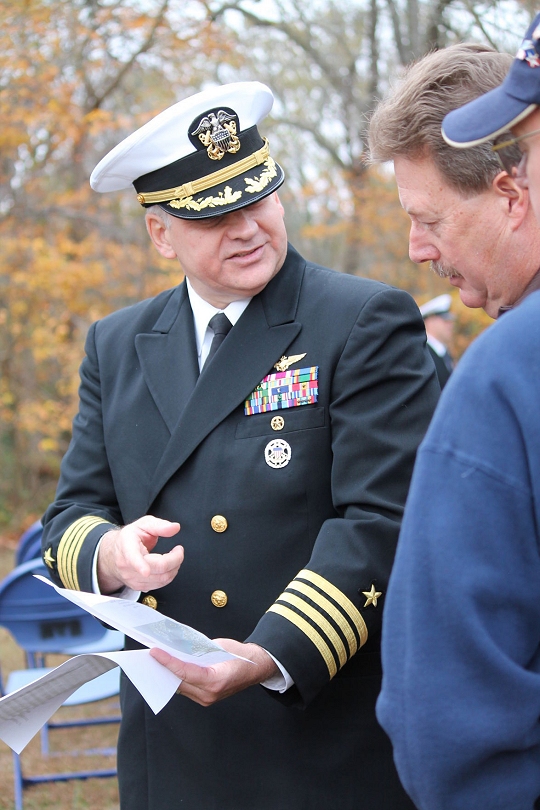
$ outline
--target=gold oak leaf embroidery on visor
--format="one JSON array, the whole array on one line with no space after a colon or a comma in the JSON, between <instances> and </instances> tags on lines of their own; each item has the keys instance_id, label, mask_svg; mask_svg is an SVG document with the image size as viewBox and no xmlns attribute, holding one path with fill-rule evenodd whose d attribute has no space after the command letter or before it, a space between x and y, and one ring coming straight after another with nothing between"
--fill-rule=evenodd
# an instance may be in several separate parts
<instances>
[{"instance_id":1,"label":"gold oak leaf embroidery on visor","mask_svg":"<svg viewBox=\"0 0 540 810\"><path fill-rule=\"evenodd\" d=\"M276 166L274 160L270 157L264 162L265 168L259 178L244 178L246 185L246 192L251 193L256 193L262 191L277 174Z\"/></svg>"},{"instance_id":2,"label":"gold oak leaf embroidery on visor","mask_svg":"<svg viewBox=\"0 0 540 810\"><path fill-rule=\"evenodd\" d=\"M242 198L243 192L240 190L233 192L231 186L226 186L223 192L219 192L218 196L199 197L196 201L192 196L181 199L172 199L168 204L173 208L200 211L208 208L232 204ZM266 167L259 177L254 178L244 177L247 193L256 193L262 191L277 174L276 164L270 156L264 163Z\"/></svg>"},{"instance_id":3,"label":"gold oak leaf embroidery on visor","mask_svg":"<svg viewBox=\"0 0 540 810\"><path fill-rule=\"evenodd\" d=\"M226 186L223 192L219 192L219 196L211 196L204 198L200 197L197 201L192 197L172 200L168 203L172 208L179 209L184 208L190 210L200 211L210 207L221 206L231 204L239 200L242 196L242 191L233 192L231 186Z\"/></svg>"}]
</instances>

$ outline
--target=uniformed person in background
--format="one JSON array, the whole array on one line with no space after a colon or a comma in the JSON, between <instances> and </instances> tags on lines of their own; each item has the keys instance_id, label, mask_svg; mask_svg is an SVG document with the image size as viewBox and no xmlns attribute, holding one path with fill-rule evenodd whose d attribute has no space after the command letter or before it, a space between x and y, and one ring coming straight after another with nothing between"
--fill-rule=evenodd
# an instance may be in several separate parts
<instances>
[{"instance_id":1,"label":"uniformed person in background","mask_svg":"<svg viewBox=\"0 0 540 810\"><path fill-rule=\"evenodd\" d=\"M381 680L379 638L384 598L416 450L432 415L439 387L426 347L422 318L410 295L377 282L336 273L304 260L287 242L282 206L276 192L284 177L257 128L274 103L270 89L254 81L211 89L173 105L123 141L97 165L90 182L100 193L134 186L151 239L161 256L179 261L186 280L172 290L104 318L89 329L81 372L80 404L54 503L44 516L44 558L55 581L69 588L131 596L208 635L249 661L234 659L208 669L186 664L157 651L154 656L183 679L178 694L156 717L124 677L118 763L121 806L126 810L313 810L412 807L396 776L389 742L376 720L374 708Z\"/></svg>"},{"instance_id":2,"label":"uniformed person in background","mask_svg":"<svg viewBox=\"0 0 540 810\"><path fill-rule=\"evenodd\" d=\"M451 343L453 334L455 317L451 311L452 300L450 294L443 294L420 305L420 311L423 317L426 330L428 349L433 359L441 388L443 389L451 374L454 366L454 362L448 348Z\"/></svg>"}]
</instances>

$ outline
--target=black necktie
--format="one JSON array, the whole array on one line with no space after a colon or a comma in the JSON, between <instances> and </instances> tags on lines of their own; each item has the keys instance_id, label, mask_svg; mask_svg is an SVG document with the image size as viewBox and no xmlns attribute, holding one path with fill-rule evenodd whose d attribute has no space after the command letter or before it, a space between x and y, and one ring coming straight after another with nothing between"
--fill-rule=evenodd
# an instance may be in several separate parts
<instances>
[{"instance_id":1,"label":"black necktie","mask_svg":"<svg viewBox=\"0 0 540 810\"><path fill-rule=\"evenodd\" d=\"M216 314L210 319L209 324L210 328L214 331L214 336L211 345L210 350L204 365L207 365L217 351L219 347L225 339L228 333L233 326L225 314L221 312Z\"/></svg>"}]
</instances>

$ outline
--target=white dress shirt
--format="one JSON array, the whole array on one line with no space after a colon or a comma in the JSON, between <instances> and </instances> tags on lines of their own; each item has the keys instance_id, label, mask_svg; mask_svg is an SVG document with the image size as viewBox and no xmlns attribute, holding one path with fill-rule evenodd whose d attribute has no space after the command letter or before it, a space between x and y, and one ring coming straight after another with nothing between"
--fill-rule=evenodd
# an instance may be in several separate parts
<instances>
[{"instance_id":1,"label":"white dress shirt","mask_svg":"<svg viewBox=\"0 0 540 810\"><path fill-rule=\"evenodd\" d=\"M427 342L437 354L438 356L443 357L447 354L447 349L444 344L432 335L426 332L427 336Z\"/></svg>"},{"instance_id":2,"label":"white dress shirt","mask_svg":"<svg viewBox=\"0 0 540 810\"><path fill-rule=\"evenodd\" d=\"M193 288L188 279L186 279L187 290L193 315L199 370L203 367L209 352L214 334L209 324L212 317L219 312L223 312L234 326L250 302L251 297L232 302L223 310L218 309L200 297Z\"/></svg>"}]
</instances>

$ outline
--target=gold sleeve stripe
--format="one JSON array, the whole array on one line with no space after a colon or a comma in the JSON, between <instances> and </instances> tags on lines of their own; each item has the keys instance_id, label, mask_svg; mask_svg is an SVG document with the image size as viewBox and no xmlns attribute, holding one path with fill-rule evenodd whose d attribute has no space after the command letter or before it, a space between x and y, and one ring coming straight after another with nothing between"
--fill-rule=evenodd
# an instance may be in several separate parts
<instances>
[{"instance_id":1,"label":"gold sleeve stripe","mask_svg":"<svg viewBox=\"0 0 540 810\"><path fill-rule=\"evenodd\" d=\"M358 610L345 594L330 582L320 575L308 569L302 569L296 577L308 581L315 585L321 590L326 593L339 605L343 608L344 612L348 614L359 634L361 647L366 643L368 636L368 629L362 616Z\"/></svg>"},{"instance_id":2,"label":"gold sleeve stripe","mask_svg":"<svg viewBox=\"0 0 540 810\"><path fill-rule=\"evenodd\" d=\"M109 522L100 517L94 516L86 516L72 523L64 533L59 544L57 554L57 563L58 573L65 587L74 590L80 590L77 572L77 565L78 557L84 541L88 535L94 528L100 524L108 524Z\"/></svg>"},{"instance_id":3,"label":"gold sleeve stripe","mask_svg":"<svg viewBox=\"0 0 540 810\"><path fill-rule=\"evenodd\" d=\"M297 580L293 580L287 588L297 591L301 593L320 606L334 621L340 629L345 637L349 648L349 657L351 657L357 652L358 646L358 642L349 622L344 617L342 613L336 608L334 604L314 588L304 582Z\"/></svg>"},{"instance_id":4,"label":"gold sleeve stripe","mask_svg":"<svg viewBox=\"0 0 540 810\"><path fill-rule=\"evenodd\" d=\"M334 628L326 618L317 610L303 599L291 593L283 592L279 598L279 603L283 602L287 602L292 605L301 613L307 616L312 622L318 626L337 652L340 668L347 662L347 655L344 643Z\"/></svg>"},{"instance_id":5,"label":"gold sleeve stripe","mask_svg":"<svg viewBox=\"0 0 540 810\"><path fill-rule=\"evenodd\" d=\"M313 643L321 655L328 669L331 678L333 678L337 672L337 666L333 655L329 647L316 630L302 617L286 606L274 603L268 610L268 612L274 612L282 616L298 627Z\"/></svg>"}]
</instances>

